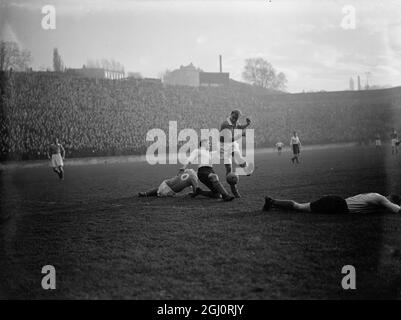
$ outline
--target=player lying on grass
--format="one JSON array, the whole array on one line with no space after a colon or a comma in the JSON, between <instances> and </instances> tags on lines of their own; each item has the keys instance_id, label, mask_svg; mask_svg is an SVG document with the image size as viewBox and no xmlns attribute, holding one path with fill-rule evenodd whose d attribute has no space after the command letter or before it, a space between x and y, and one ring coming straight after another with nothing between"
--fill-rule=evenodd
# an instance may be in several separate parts
<instances>
[{"instance_id":1,"label":"player lying on grass","mask_svg":"<svg viewBox=\"0 0 401 320\"><path fill-rule=\"evenodd\" d=\"M213 198L218 198L222 197L224 201L230 201L235 198L229 194L219 180L218 176L215 172L213 168L213 159L217 152L210 152L210 144L209 140L201 140L199 148L194 150L189 157L187 163L179 170L185 170L190 163L194 163L198 165L198 169L197 173L199 180L211 191L205 191L200 188L196 188L196 191L192 195L194 198L198 195L202 195Z\"/></svg>"},{"instance_id":2,"label":"player lying on grass","mask_svg":"<svg viewBox=\"0 0 401 320\"><path fill-rule=\"evenodd\" d=\"M138 195L140 197L150 197L154 196L163 197L171 197L175 195L183 190L188 187L192 187L194 193L195 193L198 185L198 179L196 173L193 169L185 169L187 170L182 170L174 177L165 180L161 183L159 187L149 190L145 192L139 192Z\"/></svg>"},{"instance_id":3,"label":"player lying on grass","mask_svg":"<svg viewBox=\"0 0 401 320\"><path fill-rule=\"evenodd\" d=\"M290 200L280 200L269 197L265 197L264 211L268 211L272 208L282 210L290 210L302 212L329 214L362 213L401 213L400 205L401 199L400 195L391 194L386 197L377 193L362 193L345 199L339 196L330 195L325 196L313 202L304 203L300 203Z\"/></svg>"}]
</instances>

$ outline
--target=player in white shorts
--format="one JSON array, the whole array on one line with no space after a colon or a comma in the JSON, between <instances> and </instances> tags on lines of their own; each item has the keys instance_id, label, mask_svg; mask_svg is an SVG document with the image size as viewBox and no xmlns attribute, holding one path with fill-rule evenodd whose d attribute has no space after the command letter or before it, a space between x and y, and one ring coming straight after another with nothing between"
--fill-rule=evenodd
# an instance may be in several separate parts
<instances>
[{"instance_id":1,"label":"player in white shorts","mask_svg":"<svg viewBox=\"0 0 401 320\"><path fill-rule=\"evenodd\" d=\"M245 170L249 175L252 173L254 166L253 162L248 164L241 154L239 145L238 141L241 137L245 135L245 132L235 134L234 130L237 129L244 130L250 125L251 121L249 118L246 118L246 124L242 125L237 121L242 113L238 110L233 110L228 118L221 124L220 129L221 157L224 161L225 166L226 170L226 177L232 170L232 159L234 158L235 163ZM240 195L236 184L230 184L231 190L235 197L240 198Z\"/></svg>"},{"instance_id":2,"label":"player in white shorts","mask_svg":"<svg viewBox=\"0 0 401 320\"><path fill-rule=\"evenodd\" d=\"M393 130L391 134L390 135L391 142L392 152L393 155L398 154L398 147L400 143L400 142L397 131L393 128Z\"/></svg>"},{"instance_id":3,"label":"player in white shorts","mask_svg":"<svg viewBox=\"0 0 401 320\"><path fill-rule=\"evenodd\" d=\"M294 164L294 160L298 165L299 163L299 157L301 146L301 142L295 130L293 133L293 135L290 140L290 144L292 148L293 152L293 156L291 159L291 160Z\"/></svg>"},{"instance_id":4,"label":"player in white shorts","mask_svg":"<svg viewBox=\"0 0 401 320\"><path fill-rule=\"evenodd\" d=\"M283 143L280 141L276 143L276 146L279 157L280 156L282 152L282 148L284 147L284 143Z\"/></svg>"},{"instance_id":5,"label":"player in white shorts","mask_svg":"<svg viewBox=\"0 0 401 320\"><path fill-rule=\"evenodd\" d=\"M59 143L57 138L55 138L54 143L49 146L48 153L48 158L51 162L51 168L52 166L54 172L58 174L59 178L59 179L63 180L64 178L63 161L65 158L65 150L61 144Z\"/></svg>"},{"instance_id":6,"label":"player in white shorts","mask_svg":"<svg viewBox=\"0 0 401 320\"><path fill-rule=\"evenodd\" d=\"M380 139L380 134L376 134L375 139L375 145L378 150L382 145L381 138Z\"/></svg>"},{"instance_id":7,"label":"player in white shorts","mask_svg":"<svg viewBox=\"0 0 401 320\"><path fill-rule=\"evenodd\" d=\"M272 208L284 210L291 210L295 211L325 214L335 214L362 213L366 214L381 213L401 213L401 209L400 205L401 201L401 197L395 194L391 194L386 197L378 193L362 193L345 199L339 196L332 195L324 196L315 201L306 203L298 203L292 200L282 200L265 197L264 211L268 211Z\"/></svg>"},{"instance_id":8,"label":"player in white shorts","mask_svg":"<svg viewBox=\"0 0 401 320\"><path fill-rule=\"evenodd\" d=\"M188 187L192 187L193 192L195 193L198 186L198 179L196 173L193 169L187 169L185 170L181 170L176 176L169 179L164 180L157 188L154 188L145 192L139 192L138 195L140 197L172 197L183 190Z\"/></svg>"}]
</instances>

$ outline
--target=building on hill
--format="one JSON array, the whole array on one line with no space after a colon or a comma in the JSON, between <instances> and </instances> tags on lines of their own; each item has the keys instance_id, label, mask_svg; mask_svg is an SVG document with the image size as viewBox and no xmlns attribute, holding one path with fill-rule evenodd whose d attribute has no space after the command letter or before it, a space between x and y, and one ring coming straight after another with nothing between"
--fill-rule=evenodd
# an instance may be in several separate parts
<instances>
[{"instance_id":1,"label":"building on hill","mask_svg":"<svg viewBox=\"0 0 401 320\"><path fill-rule=\"evenodd\" d=\"M229 85L229 73L217 72L200 72L199 75L199 82L200 86L224 86Z\"/></svg>"},{"instance_id":2,"label":"building on hill","mask_svg":"<svg viewBox=\"0 0 401 320\"><path fill-rule=\"evenodd\" d=\"M200 86L228 86L230 83L229 77L229 73L223 73L222 70L222 55L219 55L219 72L200 72L199 77Z\"/></svg>"},{"instance_id":3,"label":"building on hill","mask_svg":"<svg viewBox=\"0 0 401 320\"><path fill-rule=\"evenodd\" d=\"M167 71L164 77L164 83L168 85L175 85L186 86L199 87L199 74L202 70L196 67L191 63L187 66L180 66L180 68L172 71Z\"/></svg>"},{"instance_id":4,"label":"building on hill","mask_svg":"<svg viewBox=\"0 0 401 320\"><path fill-rule=\"evenodd\" d=\"M197 87L202 86L225 86L230 84L229 73L222 73L222 57L220 54L219 58L220 72L203 72L201 69L197 68L191 63L187 66L181 66L180 69L175 70L171 71L167 71L164 77L164 83L168 85L176 85Z\"/></svg>"},{"instance_id":5,"label":"building on hill","mask_svg":"<svg viewBox=\"0 0 401 320\"><path fill-rule=\"evenodd\" d=\"M66 73L72 75L80 77L99 79L106 79L117 80L125 78L125 75L123 71L107 70L103 68L88 68L84 66L81 68L72 68L66 69Z\"/></svg>"}]
</instances>

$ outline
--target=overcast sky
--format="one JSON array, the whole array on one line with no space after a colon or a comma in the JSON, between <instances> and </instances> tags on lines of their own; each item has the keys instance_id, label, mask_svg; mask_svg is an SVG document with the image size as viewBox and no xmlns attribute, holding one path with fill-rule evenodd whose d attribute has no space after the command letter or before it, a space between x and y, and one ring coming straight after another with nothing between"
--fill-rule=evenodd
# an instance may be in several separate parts
<instances>
[{"instance_id":1,"label":"overcast sky","mask_svg":"<svg viewBox=\"0 0 401 320\"><path fill-rule=\"evenodd\" d=\"M401 85L401 1L383 0L338 1L334 0L255 0L176 1L80 0L44 0L4 0L0 16L1 38L15 41L32 52L34 69L52 67L52 49L57 47L67 67L81 67L89 59L112 58L122 63L127 71L141 72L145 77L158 77L161 72L191 63L205 71L219 71L218 55L223 54L223 71L229 72L232 79L240 80L245 58L262 57L271 62L276 69L285 73L288 79L288 91L293 92L316 90L347 90L350 77L360 74L364 85L367 71L370 75L370 84L396 86ZM56 10L56 30L45 30L41 28L42 7L48 4L54 5ZM346 30L340 26L345 14L341 11L345 5L353 5L356 10L356 29Z\"/></svg>"}]
</instances>

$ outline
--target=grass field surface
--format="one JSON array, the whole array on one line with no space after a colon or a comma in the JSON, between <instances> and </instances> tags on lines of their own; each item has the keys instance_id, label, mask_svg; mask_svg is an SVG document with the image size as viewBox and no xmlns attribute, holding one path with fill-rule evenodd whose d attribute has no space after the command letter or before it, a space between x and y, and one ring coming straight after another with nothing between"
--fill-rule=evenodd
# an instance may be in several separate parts
<instances>
[{"instance_id":1,"label":"grass field surface","mask_svg":"<svg viewBox=\"0 0 401 320\"><path fill-rule=\"evenodd\" d=\"M65 180L61 182L49 167L17 168L1 171L0 280L0 298L57 299L106 299L111 298L134 299L324 299L401 298L401 260L397 252L401 247L401 215L321 215L274 211L261 212L265 195L307 202L326 194L336 194L344 197L364 192L377 192L385 194L392 190L401 193L401 156L392 156L387 148L378 152L375 148L350 146L341 148L306 150L302 153L300 165L292 165L289 152L284 152L281 157L274 153L259 153L255 155L256 172L250 177L240 177L239 187L243 197L230 203L199 197L193 200L184 194L175 198L138 198L136 193L158 185L164 179L176 174L178 165L151 166L144 162L128 163L107 163L65 167ZM54 265L57 273L57 289L48 291L41 289L42 265ZM345 291L341 286L343 265L353 265L356 269L357 289ZM215 166L223 181L224 166Z\"/></svg>"}]
</instances>

